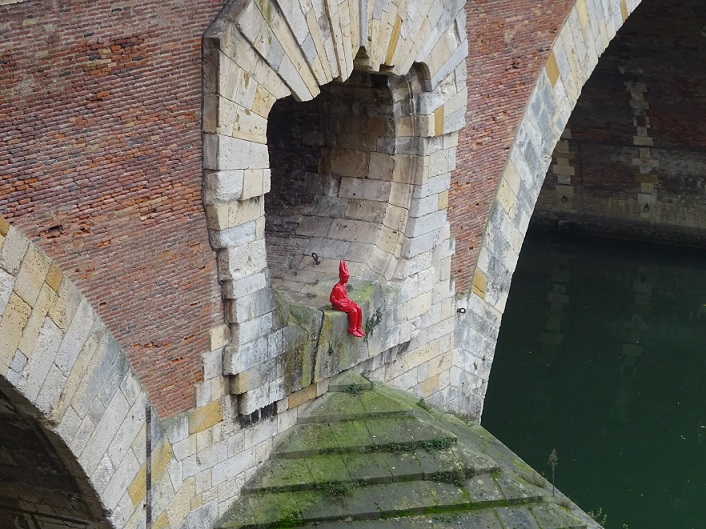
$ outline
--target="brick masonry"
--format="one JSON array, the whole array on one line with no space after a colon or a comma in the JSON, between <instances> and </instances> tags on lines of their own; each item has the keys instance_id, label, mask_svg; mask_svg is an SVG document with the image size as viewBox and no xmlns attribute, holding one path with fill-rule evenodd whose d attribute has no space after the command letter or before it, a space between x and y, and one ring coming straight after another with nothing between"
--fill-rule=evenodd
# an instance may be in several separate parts
<instances>
[{"instance_id":1,"label":"brick masonry","mask_svg":"<svg viewBox=\"0 0 706 529\"><path fill-rule=\"evenodd\" d=\"M209 349L209 329L222 323L222 307L215 277L215 258L209 246L201 201L201 146L199 129L201 101L201 34L221 8L221 2L133 2L49 3L29 1L0 7L0 199L0 213L41 246L87 295L127 354L163 416L178 413L194 406L193 384L202 379L200 354Z\"/></svg>"}]
</instances>

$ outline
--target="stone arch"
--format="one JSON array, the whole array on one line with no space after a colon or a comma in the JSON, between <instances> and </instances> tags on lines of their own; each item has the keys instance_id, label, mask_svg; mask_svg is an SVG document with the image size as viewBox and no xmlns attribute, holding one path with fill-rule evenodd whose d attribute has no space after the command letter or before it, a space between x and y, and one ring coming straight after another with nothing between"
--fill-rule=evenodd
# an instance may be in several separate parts
<instances>
[{"instance_id":1,"label":"stone arch","mask_svg":"<svg viewBox=\"0 0 706 529\"><path fill-rule=\"evenodd\" d=\"M517 130L506 161L484 231L470 291L462 301L467 310L459 318L456 337L459 356L458 390L467 406L466 413L480 419L502 316L510 289L510 284L529 223L555 146L559 140L584 85L595 68L599 57L641 0L604 0L600 2L577 0L562 27L539 74Z\"/></svg>"},{"instance_id":2,"label":"stone arch","mask_svg":"<svg viewBox=\"0 0 706 529\"><path fill-rule=\"evenodd\" d=\"M454 290L448 273L453 246L445 213L451 172L455 166L457 132L464 124L467 45L463 1L396 0L379 3L357 0L308 2L254 1L231 2L207 31L204 46L204 199L211 243L218 253L219 274L232 341L225 354L225 372L232 376L231 389L239 396L239 413L250 414L344 368L355 366L420 335L420 327L429 327L439 322L420 324L421 314L444 298L446 320ZM281 370L292 363L285 359L287 348L300 348L300 332L291 330L291 317L273 289L267 261L264 204L272 185L267 138L268 119L276 101L289 97L297 101L311 101L325 86L347 82L355 71L387 77L394 117L393 139L387 147L370 151L393 156L382 164L385 178L372 178L369 165L361 175L336 175L347 179L338 195L379 192L374 201L385 205L382 210L365 203L379 213L380 220L373 223L354 218L329 218L335 228L355 226L364 232L360 255L330 255L332 264L345 257L353 261L356 279L373 281L376 290L386 289L380 323L393 331L387 339L355 346L346 361L330 368L313 367L313 376L299 376L294 383ZM329 230L328 239L348 240L354 237L344 229L336 237ZM339 161L334 157L324 162L333 174ZM297 360L297 364L317 363L316 350L307 361ZM336 270L325 270L334 279ZM416 304L416 310L402 308Z\"/></svg>"},{"instance_id":3,"label":"stone arch","mask_svg":"<svg viewBox=\"0 0 706 529\"><path fill-rule=\"evenodd\" d=\"M15 459L18 471L32 471L20 466L31 462L35 453L37 466L45 465L49 474L61 473L75 496L59 494L56 490L44 490L29 479L19 485L29 493L40 493L45 501L66 499L66 504L49 505L49 510L31 501L16 499L19 515L49 523L52 516L62 513L77 523L76 527L123 527L132 516L144 516L141 500L134 502L128 490L145 460L145 410L149 403L146 393L130 367L125 355L89 303L52 260L4 219L0 218L0 406L3 434L6 426L27 436L34 452ZM78 513L66 509L74 503L82 508Z\"/></svg>"}]
</instances>

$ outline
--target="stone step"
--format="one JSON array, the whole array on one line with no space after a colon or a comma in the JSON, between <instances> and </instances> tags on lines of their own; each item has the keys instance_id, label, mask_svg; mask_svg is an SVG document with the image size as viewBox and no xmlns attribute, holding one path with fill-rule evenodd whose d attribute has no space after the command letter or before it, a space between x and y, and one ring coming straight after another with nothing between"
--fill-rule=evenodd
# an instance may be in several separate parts
<instances>
[{"instance_id":1,"label":"stone step","mask_svg":"<svg viewBox=\"0 0 706 529\"><path fill-rule=\"evenodd\" d=\"M455 435L432 424L411 416L372 418L329 423L309 423L299 424L294 427L288 441L276 448L273 457L277 459L309 457L315 455L353 453L413 451L417 449L438 450L447 448L455 444L457 439Z\"/></svg>"},{"instance_id":2,"label":"stone step","mask_svg":"<svg viewBox=\"0 0 706 529\"><path fill-rule=\"evenodd\" d=\"M365 390L351 389L353 390L329 392L307 410L307 415L299 419L300 424L340 422L370 418L385 418L399 416L410 416L411 412L408 407L378 393ZM355 386L338 386L342 387L357 387Z\"/></svg>"},{"instance_id":3,"label":"stone step","mask_svg":"<svg viewBox=\"0 0 706 529\"><path fill-rule=\"evenodd\" d=\"M343 487L417 480L448 482L464 482L473 476L498 470L497 464L482 454L460 447L452 447L439 451L419 450L407 453L354 453L310 456L306 458L269 460L257 475L243 490L249 493L274 492L290 492L302 490L320 490L334 483Z\"/></svg>"},{"instance_id":4,"label":"stone step","mask_svg":"<svg viewBox=\"0 0 706 529\"><path fill-rule=\"evenodd\" d=\"M425 514L454 513L486 507L504 507L537 504L543 500L543 493L516 484L498 483L492 475L484 475L483 479L487 481L486 488L495 487L495 493L481 498L470 484L460 485L452 483L423 481L409 481L361 486L332 484L327 488L311 491L261 493L244 496L231 514L227 523L220 525L219 529L261 528L287 525L293 527L316 523L348 521L376 520ZM552 517L542 511L547 519Z\"/></svg>"}]
</instances>

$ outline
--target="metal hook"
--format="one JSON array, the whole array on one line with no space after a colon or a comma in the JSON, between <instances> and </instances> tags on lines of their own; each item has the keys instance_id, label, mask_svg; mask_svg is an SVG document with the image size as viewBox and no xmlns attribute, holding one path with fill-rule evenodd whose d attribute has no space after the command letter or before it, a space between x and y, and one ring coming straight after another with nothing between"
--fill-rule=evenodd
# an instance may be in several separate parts
<instances>
[{"instance_id":1,"label":"metal hook","mask_svg":"<svg viewBox=\"0 0 706 529\"><path fill-rule=\"evenodd\" d=\"M320 262L317 254L312 252L311 255L311 256L313 259L315 264L318 265L320 264Z\"/></svg>"},{"instance_id":2,"label":"metal hook","mask_svg":"<svg viewBox=\"0 0 706 529\"><path fill-rule=\"evenodd\" d=\"M457 308L457 313L465 314L466 312L466 308L461 307L463 308Z\"/></svg>"}]
</instances>

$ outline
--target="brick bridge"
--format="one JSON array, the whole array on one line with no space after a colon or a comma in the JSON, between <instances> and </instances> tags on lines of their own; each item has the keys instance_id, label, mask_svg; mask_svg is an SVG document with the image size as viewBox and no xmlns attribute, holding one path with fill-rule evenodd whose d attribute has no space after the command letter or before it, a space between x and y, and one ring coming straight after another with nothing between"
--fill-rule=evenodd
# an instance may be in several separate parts
<instances>
[{"instance_id":1,"label":"brick bridge","mask_svg":"<svg viewBox=\"0 0 706 529\"><path fill-rule=\"evenodd\" d=\"M479 420L511 277L534 209L536 221L573 223L595 231L700 243L704 186L702 73L689 70L703 58L703 8L691 0L662 2L631 0L492 1L432 0L238 0L85 2L0 0L0 401L0 527L208 527L232 505L244 483L270 454L277 436L294 425L300 408L325 392L330 378L348 368L407 391L443 408ZM340 258L349 261L353 297L364 307L368 339L358 340L345 335L345 316L326 309Z\"/></svg>"}]
</instances>

